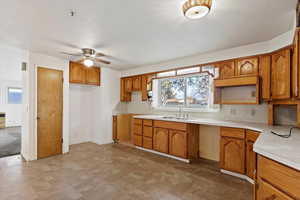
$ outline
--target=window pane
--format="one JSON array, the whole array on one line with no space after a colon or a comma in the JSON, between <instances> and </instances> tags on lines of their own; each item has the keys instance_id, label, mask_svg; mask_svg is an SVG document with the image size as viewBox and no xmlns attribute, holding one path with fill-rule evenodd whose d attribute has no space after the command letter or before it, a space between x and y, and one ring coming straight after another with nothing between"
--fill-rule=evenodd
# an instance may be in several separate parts
<instances>
[{"instance_id":1,"label":"window pane","mask_svg":"<svg viewBox=\"0 0 300 200\"><path fill-rule=\"evenodd\" d=\"M189 68L185 69L177 70L177 74L180 75L182 75L187 74L200 72L200 67L196 67L192 68Z\"/></svg>"},{"instance_id":2,"label":"window pane","mask_svg":"<svg viewBox=\"0 0 300 200\"><path fill-rule=\"evenodd\" d=\"M22 89L20 88L8 88L8 104L21 104L22 102Z\"/></svg>"},{"instance_id":3,"label":"window pane","mask_svg":"<svg viewBox=\"0 0 300 200\"><path fill-rule=\"evenodd\" d=\"M209 75L207 75L201 74L203 75L188 77L187 80L187 105L201 107L206 106L208 105L209 95Z\"/></svg>"},{"instance_id":4,"label":"window pane","mask_svg":"<svg viewBox=\"0 0 300 200\"><path fill-rule=\"evenodd\" d=\"M157 77L162 77L175 76L176 75L175 71L169 71L165 72L159 73L158 72Z\"/></svg>"},{"instance_id":5,"label":"window pane","mask_svg":"<svg viewBox=\"0 0 300 200\"><path fill-rule=\"evenodd\" d=\"M169 106L184 105L185 101L184 102L185 96L185 83L184 78L169 78L171 79L167 79L159 80L160 94L160 101L162 106Z\"/></svg>"}]
</instances>

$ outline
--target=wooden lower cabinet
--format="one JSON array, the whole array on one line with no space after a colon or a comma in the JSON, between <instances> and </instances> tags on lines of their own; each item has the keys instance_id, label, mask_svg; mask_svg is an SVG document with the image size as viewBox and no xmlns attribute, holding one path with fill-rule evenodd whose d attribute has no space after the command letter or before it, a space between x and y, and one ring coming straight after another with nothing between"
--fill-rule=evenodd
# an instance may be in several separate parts
<instances>
[{"instance_id":1,"label":"wooden lower cabinet","mask_svg":"<svg viewBox=\"0 0 300 200\"><path fill-rule=\"evenodd\" d=\"M187 152L188 141L188 137L186 132L174 130L170 130L169 133L169 154L179 157L186 158L188 157Z\"/></svg>"},{"instance_id":2,"label":"wooden lower cabinet","mask_svg":"<svg viewBox=\"0 0 300 200\"><path fill-rule=\"evenodd\" d=\"M152 150L153 148L153 139L148 137L143 137L143 146L144 148Z\"/></svg>"},{"instance_id":3,"label":"wooden lower cabinet","mask_svg":"<svg viewBox=\"0 0 300 200\"><path fill-rule=\"evenodd\" d=\"M221 168L230 171L242 174L246 173L245 172L245 141L241 139L232 138L228 137L221 137L221 145L220 158L220 162Z\"/></svg>"},{"instance_id":4,"label":"wooden lower cabinet","mask_svg":"<svg viewBox=\"0 0 300 200\"><path fill-rule=\"evenodd\" d=\"M253 151L253 146L255 142L259 135L259 133L254 131L246 130L246 175L252 179L256 178L254 176L256 169L257 154Z\"/></svg>"},{"instance_id":5,"label":"wooden lower cabinet","mask_svg":"<svg viewBox=\"0 0 300 200\"><path fill-rule=\"evenodd\" d=\"M257 193L256 200L293 200L292 198L285 194L268 183L260 179L259 180L258 182L259 188L257 191Z\"/></svg>"},{"instance_id":6,"label":"wooden lower cabinet","mask_svg":"<svg viewBox=\"0 0 300 200\"><path fill-rule=\"evenodd\" d=\"M138 135L134 135L134 145L141 147L143 146L143 137Z\"/></svg>"},{"instance_id":7,"label":"wooden lower cabinet","mask_svg":"<svg viewBox=\"0 0 300 200\"><path fill-rule=\"evenodd\" d=\"M258 162L257 167L258 165L257 174L258 179L257 190L257 200L274 199L279 200L284 199L282 200L291 199L300 199L300 171L291 168L277 162L264 157L259 155L258 158Z\"/></svg>"},{"instance_id":8,"label":"wooden lower cabinet","mask_svg":"<svg viewBox=\"0 0 300 200\"><path fill-rule=\"evenodd\" d=\"M169 130L165 128L156 128L154 129L153 142L153 149L160 152L169 154Z\"/></svg>"}]
</instances>

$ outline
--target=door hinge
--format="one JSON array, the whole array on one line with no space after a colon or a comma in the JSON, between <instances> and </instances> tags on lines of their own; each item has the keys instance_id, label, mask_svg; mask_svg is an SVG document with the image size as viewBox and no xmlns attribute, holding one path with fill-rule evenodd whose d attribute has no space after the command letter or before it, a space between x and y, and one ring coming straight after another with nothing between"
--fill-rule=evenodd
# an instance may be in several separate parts
<instances>
[{"instance_id":1,"label":"door hinge","mask_svg":"<svg viewBox=\"0 0 300 200\"><path fill-rule=\"evenodd\" d=\"M64 83L64 78L62 78L62 82Z\"/></svg>"},{"instance_id":2,"label":"door hinge","mask_svg":"<svg viewBox=\"0 0 300 200\"><path fill-rule=\"evenodd\" d=\"M61 143L63 143L63 138L61 138Z\"/></svg>"}]
</instances>

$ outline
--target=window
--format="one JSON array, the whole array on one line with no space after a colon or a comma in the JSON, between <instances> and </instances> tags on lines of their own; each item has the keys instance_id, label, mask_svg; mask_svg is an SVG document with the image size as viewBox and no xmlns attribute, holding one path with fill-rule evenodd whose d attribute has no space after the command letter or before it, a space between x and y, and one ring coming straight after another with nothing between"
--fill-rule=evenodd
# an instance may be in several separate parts
<instances>
[{"instance_id":1,"label":"window","mask_svg":"<svg viewBox=\"0 0 300 200\"><path fill-rule=\"evenodd\" d=\"M154 80L153 97L153 107L159 109L164 109L168 110L177 109L178 107L182 107L187 110L191 110L216 111L218 107L213 104L213 77L207 73L188 75L169 78L159 79Z\"/></svg>"},{"instance_id":2,"label":"window","mask_svg":"<svg viewBox=\"0 0 300 200\"><path fill-rule=\"evenodd\" d=\"M9 87L8 90L8 96L7 101L8 99L8 104L22 104L22 90L21 88L17 88Z\"/></svg>"}]
</instances>

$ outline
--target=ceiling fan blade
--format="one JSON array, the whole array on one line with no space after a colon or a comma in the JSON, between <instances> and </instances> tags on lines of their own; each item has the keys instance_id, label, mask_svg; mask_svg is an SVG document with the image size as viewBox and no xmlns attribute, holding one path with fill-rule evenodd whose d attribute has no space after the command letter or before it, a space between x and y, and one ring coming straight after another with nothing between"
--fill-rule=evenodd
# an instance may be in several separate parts
<instances>
[{"instance_id":1,"label":"ceiling fan blade","mask_svg":"<svg viewBox=\"0 0 300 200\"><path fill-rule=\"evenodd\" d=\"M111 64L111 62L100 59L96 58L93 59L97 62L100 62L106 64Z\"/></svg>"},{"instance_id":2,"label":"ceiling fan blade","mask_svg":"<svg viewBox=\"0 0 300 200\"><path fill-rule=\"evenodd\" d=\"M82 54L75 54L63 52L61 52L59 53L71 56L82 56Z\"/></svg>"},{"instance_id":3,"label":"ceiling fan blade","mask_svg":"<svg viewBox=\"0 0 300 200\"><path fill-rule=\"evenodd\" d=\"M95 57L100 57L107 56L105 54L101 53L97 53L96 52Z\"/></svg>"}]
</instances>

